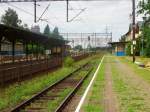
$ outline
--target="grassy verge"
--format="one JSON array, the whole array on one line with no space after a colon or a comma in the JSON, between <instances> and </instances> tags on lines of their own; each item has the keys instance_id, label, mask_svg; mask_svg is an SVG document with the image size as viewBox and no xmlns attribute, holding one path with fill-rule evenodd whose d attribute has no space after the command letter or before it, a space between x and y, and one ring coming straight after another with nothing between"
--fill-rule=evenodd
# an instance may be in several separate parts
<instances>
[{"instance_id":1,"label":"grassy verge","mask_svg":"<svg viewBox=\"0 0 150 112\"><path fill-rule=\"evenodd\" d=\"M104 62L101 67L94 83L91 90L89 96L88 94L88 98L86 102L83 107L83 111L88 112L103 112L102 99L103 101L103 93L104 89L103 91L104 85ZM96 68L95 69L96 71Z\"/></svg>"},{"instance_id":2,"label":"grassy verge","mask_svg":"<svg viewBox=\"0 0 150 112\"><path fill-rule=\"evenodd\" d=\"M9 86L11 87L5 88L0 88L0 110L1 110L7 107L11 107L22 101L23 101L29 98L33 95L47 86L50 85L64 77L77 68L81 65L82 65L92 59L90 58L88 58L86 59L75 63L73 67L64 67L54 72L47 74L49 75L44 75L44 73L42 77L38 77L31 79L32 80L22 82L21 85L16 84Z\"/></svg>"},{"instance_id":3,"label":"grassy verge","mask_svg":"<svg viewBox=\"0 0 150 112\"><path fill-rule=\"evenodd\" d=\"M145 80L149 82L150 84L150 71L146 69L142 68L141 68L137 65L132 63L132 61L127 60L126 57L122 57L124 58L119 58L121 62L124 62L122 63L126 64L132 68L134 72Z\"/></svg>"},{"instance_id":4,"label":"grassy verge","mask_svg":"<svg viewBox=\"0 0 150 112\"><path fill-rule=\"evenodd\" d=\"M119 111L122 112L147 112L145 106L144 97L142 92L141 94L141 90L130 82L132 82L132 79L128 77L126 73L119 70L119 69L120 68L115 65L111 64L112 68L111 70L112 72L113 79L114 89L117 95L119 107Z\"/></svg>"},{"instance_id":5,"label":"grassy verge","mask_svg":"<svg viewBox=\"0 0 150 112\"><path fill-rule=\"evenodd\" d=\"M77 92L77 95L82 96L89 83L93 76L93 75L95 72L97 68L99 63L101 60L102 55L97 55L99 56L95 57L95 59L91 61L92 66L93 64L93 69L91 73L90 75L89 73L89 75L85 81L83 83L80 90Z\"/></svg>"},{"instance_id":6,"label":"grassy verge","mask_svg":"<svg viewBox=\"0 0 150 112\"><path fill-rule=\"evenodd\" d=\"M136 61L141 62L145 64L147 64L147 62L150 62L150 58L142 57L138 56L137 58L136 56ZM125 58L130 61L132 61L132 58L134 58L130 56L126 56Z\"/></svg>"}]
</instances>

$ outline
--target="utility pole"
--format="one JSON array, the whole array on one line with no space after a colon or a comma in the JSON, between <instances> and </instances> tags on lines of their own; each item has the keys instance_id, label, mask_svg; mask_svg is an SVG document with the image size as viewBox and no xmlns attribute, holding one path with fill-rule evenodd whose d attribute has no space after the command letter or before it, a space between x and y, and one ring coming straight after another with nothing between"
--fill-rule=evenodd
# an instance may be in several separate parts
<instances>
[{"instance_id":1,"label":"utility pole","mask_svg":"<svg viewBox=\"0 0 150 112\"><path fill-rule=\"evenodd\" d=\"M68 19L69 13L69 0L66 0L67 4L67 14L66 12L67 16L67 22L69 22L69 17Z\"/></svg>"},{"instance_id":2,"label":"utility pole","mask_svg":"<svg viewBox=\"0 0 150 112\"><path fill-rule=\"evenodd\" d=\"M36 24L36 0L34 0L34 21Z\"/></svg>"},{"instance_id":3,"label":"utility pole","mask_svg":"<svg viewBox=\"0 0 150 112\"><path fill-rule=\"evenodd\" d=\"M133 35L132 39L133 37L133 44L132 42L133 46L133 64L135 61L135 47L136 43L135 36L135 26L136 28L135 21L135 0L132 0L132 7L133 9L132 18L133 16L132 20L133 18L132 24L132 28L133 32L132 37Z\"/></svg>"}]
</instances>

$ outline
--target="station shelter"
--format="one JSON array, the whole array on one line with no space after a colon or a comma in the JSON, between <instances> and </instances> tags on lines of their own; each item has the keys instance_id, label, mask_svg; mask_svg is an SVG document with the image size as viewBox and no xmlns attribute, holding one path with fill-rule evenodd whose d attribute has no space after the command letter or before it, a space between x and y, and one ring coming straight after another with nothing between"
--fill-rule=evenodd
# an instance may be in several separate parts
<instances>
[{"instance_id":1,"label":"station shelter","mask_svg":"<svg viewBox=\"0 0 150 112\"><path fill-rule=\"evenodd\" d=\"M112 54L118 56L125 56L126 55L125 51L125 47L127 42L112 42L108 44L111 44L112 48Z\"/></svg>"},{"instance_id":2,"label":"station shelter","mask_svg":"<svg viewBox=\"0 0 150 112\"><path fill-rule=\"evenodd\" d=\"M27 58L32 55L32 57L34 56L35 58L40 57L42 56L40 55L44 55L46 50L49 50L51 54L56 55L62 56L62 45L63 47L66 43L66 41L62 39L51 37L46 36L41 33L38 33L32 32L29 30L21 28L18 28L1 24L0 25L0 55L1 61L5 59L1 59L7 57L8 60L8 57L12 57L11 58L14 63L16 57L20 56L21 57L25 57Z\"/></svg>"}]
</instances>

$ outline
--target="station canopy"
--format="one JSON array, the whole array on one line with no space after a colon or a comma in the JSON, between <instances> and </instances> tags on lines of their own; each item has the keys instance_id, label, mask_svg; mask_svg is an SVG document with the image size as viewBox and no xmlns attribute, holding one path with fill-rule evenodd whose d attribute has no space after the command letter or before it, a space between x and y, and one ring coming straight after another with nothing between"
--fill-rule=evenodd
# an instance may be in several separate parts
<instances>
[{"instance_id":1,"label":"station canopy","mask_svg":"<svg viewBox=\"0 0 150 112\"><path fill-rule=\"evenodd\" d=\"M20 28L12 27L1 24L0 25L0 39L1 41L2 37L5 37L8 41L12 42L14 41L18 41L24 43L31 43L40 44L47 47L48 48L55 46L60 46L64 45L67 41L65 41L65 40L52 37L49 37L44 35L40 33L36 33Z\"/></svg>"}]
</instances>

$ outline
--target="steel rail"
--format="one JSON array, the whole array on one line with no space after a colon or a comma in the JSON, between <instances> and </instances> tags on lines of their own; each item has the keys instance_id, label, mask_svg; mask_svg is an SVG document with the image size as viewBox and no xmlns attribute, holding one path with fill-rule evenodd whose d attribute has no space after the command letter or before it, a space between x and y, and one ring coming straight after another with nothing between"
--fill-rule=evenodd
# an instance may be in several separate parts
<instances>
[{"instance_id":1,"label":"steel rail","mask_svg":"<svg viewBox=\"0 0 150 112\"><path fill-rule=\"evenodd\" d=\"M72 98L75 94L80 88L84 81L92 71L93 69L92 67L88 72L80 81L76 86L68 95L61 103L55 111L56 112L62 112L62 111L67 105Z\"/></svg>"},{"instance_id":2,"label":"steel rail","mask_svg":"<svg viewBox=\"0 0 150 112\"><path fill-rule=\"evenodd\" d=\"M65 77L59 80L53 84L41 91L33 96L29 99L18 105L14 108L9 111L11 112L18 112L22 109L23 109L28 105L29 105L38 98L47 92L51 89L59 84L63 81L68 78L75 73L84 67L88 64L88 62L86 63L80 67L75 70L71 73Z\"/></svg>"}]
</instances>

